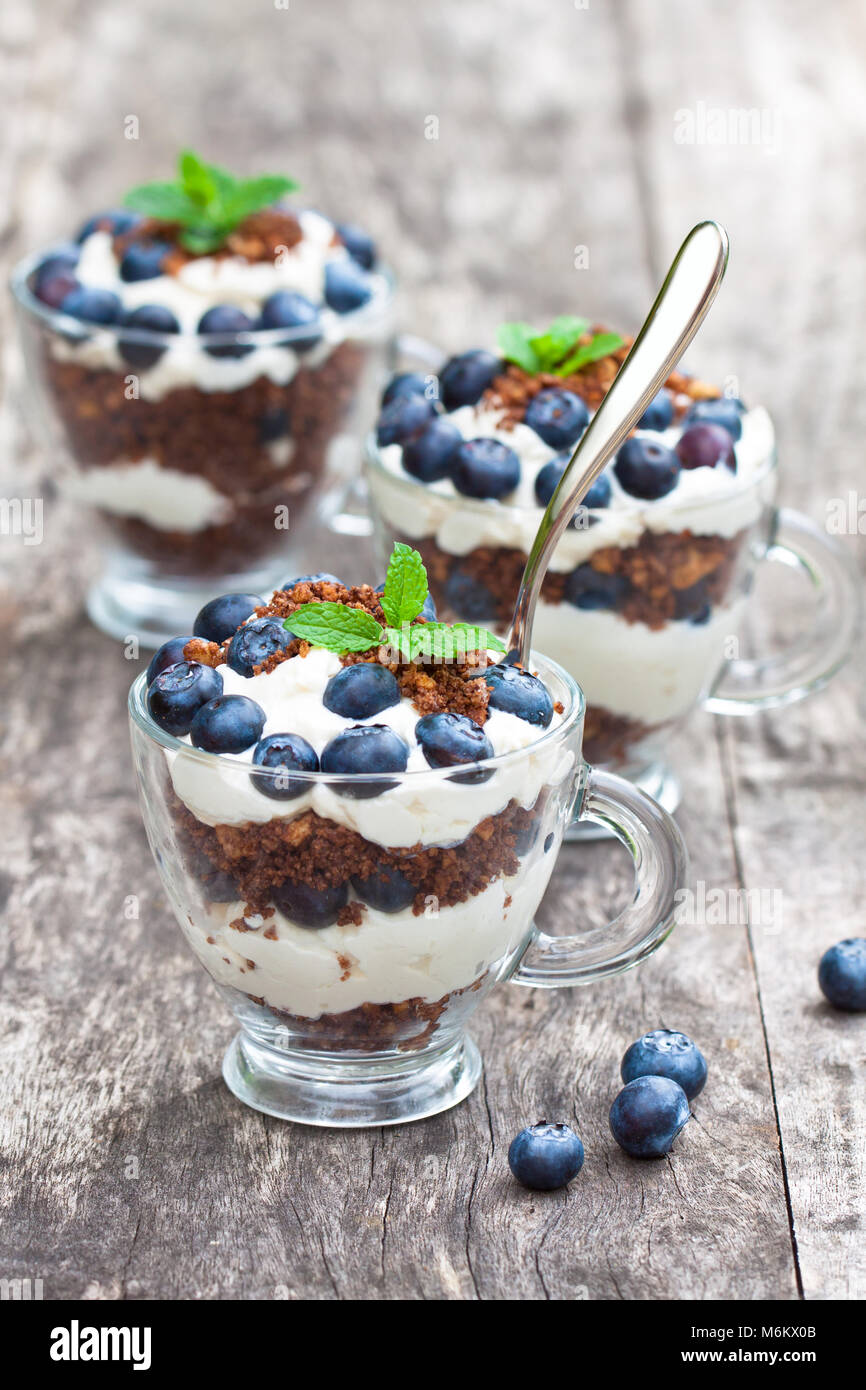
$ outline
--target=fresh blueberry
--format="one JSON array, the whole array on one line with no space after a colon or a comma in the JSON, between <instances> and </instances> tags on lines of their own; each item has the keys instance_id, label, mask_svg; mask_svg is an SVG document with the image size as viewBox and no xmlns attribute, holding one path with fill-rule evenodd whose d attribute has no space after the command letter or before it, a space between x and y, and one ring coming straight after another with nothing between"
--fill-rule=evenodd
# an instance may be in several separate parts
<instances>
[{"instance_id":1,"label":"fresh blueberry","mask_svg":"<svg viewBox=\"0 0 866 1390\"><path fill-rule=\"evenodd\" d=\"M536 499L541 507L547 507L560 481L570 460L570 454L566 453L559 455L544 466L536 476L534 487ZM602 473L587 492L575 514L573 524L577 527L587 525L586 513L592 510L605 508L609 505L612 491L610 481L606 474Z\"/></svg>"},{"instance_id":2,"label":"fresh blueberry","mask_svg":"<svg viewBox=\"0 0 866 1390\"><path fill-rule=\"evenodd\" d=\"M64 297L60 305L61 312L85 322L106 325L115 323L121 314L121 301L112 291L78 286Z\"/></svg>"},{"instance_id":3,"label":"fresh blueberry","mask_svg":"<svg viewBox=\"0 0 866 1390\"><path fill-rule=\"evenodd\" d=\"M348 884L344 882L335 886L317 887L301 882L290 880L272 890L273 903L291 921L300 926L316 929L327 927L335 922L340 911L348 902Z\"/></svg>"},{"instance_id":4,"label":"fresh blueberry","mask_svg":"<svg viewBox=\"0 0 866 1390\"><path fill-rule=\"evenodd\" d=\"M383 665L365 662L344 667L327 682L322 698L324 706L331 711L347 719L358 720L366 719L400 703L400 689L394 674Z\"/></svg>"},{"instance_id":5,"label":"fresh blueberry","mask_svg":"<svg viewBox=\"0 0 866 1390\"><path fill-rule=\"evenodd\" d=\"M520 461L514 450L501 442L489 437L463 441L450 456L449 471L455 487L460 494L473 498L501 498L514 491L520 481Z\"/></svg>"},{"instance_id":6,"label":"fresh blueberry","mask_svg":"<svg viewBox=\"0 0 866 1390\"><path fill-rule=\"evenodd\" d=\"M370 906L379 911L390 914L403 910L412 904L418 890L400 870L380 864L366 879L356 875L351 878L352 886L359 897Z\"/></svg>"},{"instance_id":7,"label":"fresh blueberry","mask_svg":"<svg viewBox=\"0 0 866 1390\"><path fill-rule=\"evenodd\" d=\"M251 615L256 607L262 606L263 600L257 595L237 593L232 593L220 596L209 601L199 612L194 622L194 635L203 640L220 644L233 635L241 624Z\"/></svg>"},{"instance_id":8,"label":"fresh blueberry","mask_svg":"<svg viewBox=\"0 0 866 1390\"><path fill-rule=\"evenodd\" d=\"M349 778L363 774L376 774L405 771L408 760L408 746L388 725L354 725L341 732L327 744L321 755L321 767L323 772L345 775ZM339 794L354 799L370 799L397 785L397 783L380 781L370 784L353 785L349 781L336 784L335 789Z\"/></svg>"},{"instance_id":9,"label":"fresh blueberry","mask_svg":"<svg viewBox=\"0 0 866 1390\"><path fill-rule=\"evenodd\" d=\"M693 425L684 431L676 445L676 453L682 467L689 470L701 467L713 468L721 462L732 471L736 471L736 457L733 438L722 425L707 423Z\"/></svg>"},{"instance_id":10,"label":"fresh blueberry","mask_svg":"<svg viewBox=\"0 0 866 1390\"><path fill-rule=\"evenodd\" d=\"M201 317L198 324L198 333L204 335L218 334L229 335L251 332L255 327L253 320L238 308L232 305L215 305L206 311ZM215 345L204 344L206 350L211 356L219 358L241 358L253 350L253 344L230 343Z\"/></svg>"},{"instance_id":11,"label":"fresh blueberry","mask_svg":"<svg viewBox=\"0 0 866 1390\"><path fill-rule=\"evenodd\" d=\"M184 648L193 639L191 634L187 636L178 636L170 639L159 647L152 657L146 672L146 684L149 688L159 673L168 667L184 660Z\"/></svg>"},{"instance_id":12,"label":"fresh blueberry","mask_svg":"<svg viewBox=\"0 0 866 1390\"><path fill-rule=\"evenodd\" d=\"M451 572L445 585L444 596L447 607L456 614L459 620L469 622L481 622L496 617L499 606L498 598L485 586L481 584L470 574L456 567Z\"/></svg>"},{"instance_id":13,"label":"fresh blueberry","mask_svg":"<svg viewBox=\"0 0 866 1390\"><path fill-rule=\"evenodd\" d=\"M436 608L431 594L428 592L423 605L418 616L429 622L435 622L437 618ZM375 592L380 596L384 591L384 581L375 587Z\"/></svg>"},{"instance_id":14,"label":"fresh blueberry","mask_svg":"<svg viewBox=\"0 0 866 1390\"><path fill-rule=\"evenodd\" d=\"M265 409L258 421L258 434L260 442L267 444L283 438L289 434L291 424L289 412L284 406L272 406Z\"/></svg>"},{"instance_id":15,"label":"fresh blueberry","mask_svg":"<svg viewBox=\"0 0 866 1390\"><path fill-rule=\"evenodd\" d=\"M291 733L277 733L266 736L258 743L254 751L252 761L255 766L269 770L271 775L251 773L250 777L255 789L274 800L292 800L303 794L309 785L303 778L292 778L286 774L293 772L315 772L319 770L319 759L314 749L302 736Z\"/></svg>"},{"instance_id":16,"label":"fresh blueberry","mask_svg":"<svg viewBox=\"0 0 866 1390\"><path fill-rule=\"evenodd\" d=\"M820 960L818 975L820 988L830 1003L839 1009L847 1011L866 1011L866 938L849 938L839 942L827 950Z\"/></svg>"},{"instance_id":17,"label":"fresh blueberry","mask_svg":"<svg viewBox=\"0 0 866 1390\"><path fill-rule=\"evenodd\" d=\"M568 460L557 457L544 465L536 476L534 486L535 496L540 506L546 508L561 480Z\"/></svg>"},{"instance_id":18,"label":"fresh blueberry","mask_svg":"<svg viewBox=\"0 0 866 1390\"><path fill-rule=\"evenodd\" d=\"M242 676L249 677L254 674L254 667L262 664L271 656L289 646L294 639L293 634L284 628L282 619L264 616L250 621L237 631L232 639L227 652L226 664Z\"/></svg>"},{"instance_id":19,"label":"fresh blueberry","mask_svg":"<svg viewBox=\"0 0 866 1390\"><path fill-rule=\"evenodd\" d=\"M342 580L335 575L328 572L318 572L318 573L303 575L298 577L289 578L280 585L280 589L284 591L290 590L297 585L303 583L309 583L328 582L345 587Z\"/></svg>"},{"instance_id":20,"label":"fresh blueberry","mask_svg":"<svg viewBox=\"0 0 866 1390\"><path fill-rule=\"evenodd\" d=\"M742 415L746 409L743 402L737 398L729 397L721 397L716 399L696 402L688 411L686 418L687 424L711 424L720 426L727 430L734 441L740 440L742 433Z\"/></svg>"},{"instance_id":21,"label":"fresh blueberry","mask_svg":"<svg viewBox=\"0 0 866 1390\"><path fill-rule=\"evenodd\" d=\"M703 625L709 622L712 611L711 605L707 603L691 616L689 620L693 625Z\"/></svg>"},{"instance_id":22,"label":"fresh blueberry","mask_svg":"<svg viewBox=\"0 0 866 1390\"><path fill-rule=\"evenodd\" d=\"M351 259L328 262L325 269L325 300L329 307L341 314L351 312L358 309L368 302L372 294L372 286L367 272Z\"/></svg>"},{"instance_id":23,"label":"fresh blueberry","mask_svg":"<svg viewBox=\"0 0 866 1390\"><path fill-rule=\"evenodd\" d=\"M706 579L702 579L688 587L674 592L675 604L674 617L679 620L694 620L708 606L709 598L709 592Z\"/></svg>"},{"instance_id":24,"label":"fresh blueberry","mask_svg":"<svg viewBox=\"0 0 866 1390\"><path fill-rule=\"evenodd\" d=\"M440 394L445 409L450 411L465 405L474 405L496 377L502 373L504 365L500 359L488 351L477 349L450 358L440 372Z\"/></svg>"},{"instance_id":25,"label":"fresh blueberry","mask_svg":"<svg viewBox=\"0 0 866 1390\"><path fill-rule=\"evenodd\" d=\"M428 764L435 768L449 767L478 762L495 756L493 746L481 727L467 716L448 712L441 712L424 716L415 726L416 737ZM492 774L492 769L478 769L472 772L454 775L450 781L473 784L487 781Z\"/></svg>"},{"instance_id":26,"label":"fresh blueberry","mask_svg":"<svg viewBox=\"0 0 866 1390\"><path fill-rule=\"evenodd\" d=\"M621 486L630 495L646 500L654 500L666 495L676 486L680 471L680 463L674 452L659 442L632 437L625 441L618 452L614 466L614 471Z\"/></svg>"},{"instance_id":27,"label":"fresh blueberry","mask_svg":"<svg viewBox=\"0 0 866 1390\"><path fill-rule=\"evenodd\" d=\"M116 209L96 214L87 220L78 232L77 241L81 243L94 233L98 231L108 232L113 236L122 236L141 222L141 214L121 209Z\"/></svg>"},{"instance_id":28,"label":"fresh blueberry","mask_svg":"<svg viewBox=\"0 0 866 1390\"><path fill-rule=\"evenodd\" d=\"M382 394L381 403L383 407L395 399L413 395L425 397L429 399L438 399L438 381L436 376L410 372L397 373L389 382Z\"/></svg>"},{"instance_id":29,"label":"fresh blueberry","mask_svg":"<svg viewBox=\"0 0 866 1390\"><path fill-rule=\"evenodd\" d=\"M603 509L609 506L612 493L610 478L604 471L595 481L585 495L581 505L588 510Z\"/></svg>"},{"instance_id":30,"label":"fresh blueberry","mask_svg":"<svg viewBox=\"0 0 866 1390\"><path fill-rule=\"evenodd\" d=\"M530 402L525 413L525 424L534 430L545 443L556 449L567 449L573 447L584 431L589 421L589 411L584 401L574 393L560 388L547 388L535 395Z\"/></svg>"},{"instance_id":31,"label":"fresh blueberry","mask_svg":"<svg viewBox=\"0 0 866 1390\"><path fill-rule=\"evenodd\" d=\"M381 446L407 442L425 431L436 416L436 408L434 402L423 396L413 394L406 396L395 396L381 411L377 426L377 442Z\"/></svg>"},{"instance_id":32,"label":"fresh blueberry","mask_svg":"<svg viewBox=\"0 0 866 1390\"><path fill-rule=\"evenodd\" d=\"M532 817L517 833L514 848L516 854L520 857L525 856L533 847L537 841L541 824L537 817Z\"/></svg>"},{"instance_id":33,"label":"fresh blueberry","mask_svg":"<svg viewBox=\"0 0 866 1390\"><path fill-rule=\"evenodd\" d=\"M67 267L58 269L51 273L37 272L33 285L33 293L41 302L54 309L59 308L67 297L79 288L79 283L72 269Z\"/></svg>"},{"instance_id":34,"label":"fresh blueberry","mask_svg":"<svg viewBox=\"0 0 866 1390\"><path fill-rule=\"evenodd\" d=\"M616 609L628 593L630 586L627 578L619 574L605 574L594 569L590 563L584 563L576 568L566 579L564 595L566 601L582 610L611 610Z\"/></svg>"},{"instance_id":35,"label":"fresh blueberry","mask_svg":"<svg viewBox=\"0 0 866 1390\"><path fill-rule=\"evenodd\" d=\"M672 398L669 392L663 388L657 394L650 403L637 424L638 429L662 432L669 427L673 419L674 408Z\"/></svg>"},{"instance_id":36,"label":"fresh blueberry","mask_svg":"<svg viewBox=\"0 0 866 1390\"><path fill-rule=\"evenodd\" d=\"M680 1085L667 1076L641 1075L627 1084L618 1094L611 1107L609 1118L610 1130L615 1140L629 1155L639 1158L663 1157L669 1152L677 1136L690 1118L688 1098Z\"/></svg>"},{"instance_id":37,"label":"fresh blueberry","mask_svg":"<svg viewBox=\"0 0 866 1390\"><path fill-rule=\"evenodd\" d=\"M512 664L498 663L488 668L485 674L485 681L490 692L488 704L490 708L513 714L531 724L544 728L550 724L553 714L553 700L547 688L539 678L521 670Z\"/></svg>"},{"instance_id":38,"label":"fresh blueberry","mask_svg":"<svg viewBox=\"0 0 866 1390\"><path fill-rule=\"evenodd\" d=\"M367 232L355 224L341 223L336 225L337 233L353 260L367 270L373 269L377 256L375 244Z\"/></svg>"},{"instance_id":39,"label":"fresh blueberry","mask_svg":"<svg viewBox=\"0 0 866 1390\"><path fill-rule=\"evenodd\" d=\"M403 450L402 460L405 471L422 482L429 483L440 480L448 475L450 459L464 439L457 427L444 417L433 420L422 434L406 441Z\"/></svg>"},{"instance_id":40,"label":"fresh blueberry","mask_svg":"<svg viewBox=\"0 0 866 1390\"><path fill-rule=\"evenodd\" d=\"M155 278L163 275L162 262L171 249L167 243L158 241L152 242L133 242L123 254L119 268L120 278L126 282L137 282Z\"/></svg>"},{"instance_id":41,"label":"fresh blueberry","mask_svg":"<svg viewBox=\"0 0 866 1390\"><path fill-rule=\"evenodd\" d=\"M181 328L176 317L166 306L154 304L141 306L123 313L120 319L120 327L162 334L178 334ZM134 366L145 367L151 366L163 355L165 348L161 345L139 342L126 338L121 332L118 336L118 350L125 361Z\"/></svg>"},{"instance_id":42,"label":"fresh blueberry","mask_svg":"<svg viewBox=\"0 0 866 1390\"><path fill-rule=\"evenodd\" d=\"M202 706L220 695L223 689L223 679L214 668L191 661L182 660L158 672L147 693L147 708L155 723L166 732L181 737L189 732L194 716Z\"/></svg>"},{"instance_id":43,"label":"fresh blueberry","mask_svg":"<svg viewBox=\"0 0 866 1390\"><path fill-rule=\"evenodd\" d=\"M578 1135L566 1124L543 1121L521 1131L510 1144L508 1152L508 1163L514 1178L525 1187L535 1190L553 1190L566 1186L580 1171L584 1162L584 1147Z\"/></svg>"},{"instance_id":44,"label":"fresh blueberry","mask_svg":"<svg viewBox=\"0 0 866 1390\"><path fill-rule=\"evenodd\" d=\"M190 737L194 746L213 753L240 753L258 742L265 723L265 712L257 702L243 695L231 694L220 696L204 705L196 712L190 727Z\"/></svg>"},{"instance_id":45,"label":"fresh blueberry","mask_svg":"<svg viewBox=\"0 0 866 1390\"><path fill-rule=\"evenodd\" d=\"M683 1033L666 1029L657 1029L643 1035L627 1049L621 1064L621 1078L627 1083L643 1076L664 1076L680 1085L689 1100L694 1099L704 1087L707 1077L707 1064L703 1055L692 1040Z\"/></svg>"},{"instance_id":46,"label":"fresh blueberry","mask_svg":"<svg viewBox=\"0 0 866 1390\"><path fill-rule=\"evenodd\" d=\"M286 290L274 292L262 305L259 323L260 328L268 330L285 328L295 330L310 327L311 332L298 334L294 332L286 338L286 345L301 353L310 349L320 341L322 335L319 326L319 312L316 306L302 294Z\"/></svg>"}]
</instances>

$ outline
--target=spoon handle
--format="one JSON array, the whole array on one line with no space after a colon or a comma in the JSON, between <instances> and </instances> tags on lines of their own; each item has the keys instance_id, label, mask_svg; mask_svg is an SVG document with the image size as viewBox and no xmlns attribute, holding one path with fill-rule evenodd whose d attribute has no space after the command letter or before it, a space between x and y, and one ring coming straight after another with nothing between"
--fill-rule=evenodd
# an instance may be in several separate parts
<instances>
[{"instance_id":1,"label":"spoon handle","mask_svg":"<svg viewBox=\"0 0 866 1390\"><path fill-rule=\"evenodd\" d=\"M723 278L728 260L728 237L719 223L707 220L695 226L680 247L654 303L614 381L584 433L542 518L521 582L508 638L509 658L528 666L535 606L542 581L554 549L584 495L632 429L675 366L708 312Z\"/></svg>"}]
</instances>

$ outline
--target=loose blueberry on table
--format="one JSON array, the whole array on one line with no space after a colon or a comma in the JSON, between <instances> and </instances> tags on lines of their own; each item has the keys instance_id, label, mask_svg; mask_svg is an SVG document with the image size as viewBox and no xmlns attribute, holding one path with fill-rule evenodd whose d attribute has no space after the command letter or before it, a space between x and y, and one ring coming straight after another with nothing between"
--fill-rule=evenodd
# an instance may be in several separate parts
<instances>
[{"instance_id":1,"label":"loose blueberry on table","mask_svg":"<svg viewBox=\"0 0 866 1390\"><path fill-rule=\"evenodd\" d=\"M542 1121L522 1130L511 1142L508 1152L508 1164L515 1179L525 1187L536 1190L554 1190L566 1186L580 1171L584 1162L584 1147L578 1135L566 1124Z\"/></svg>"},{"instance_id":2,"label":"loose blueberry on table","mask_svg":"<svg viewBox=\"0 0 866 1390\"><path fill-rule=\"evenodd\" d=\"M691 1039L681 1032L665 1029L656 1029L642 1036L627 1049L621 1064L622 1081L629 1083L639 1077L652 1075L667 1077L680 1085L690 1101L702 1091L707 1079L707 1063L702 1053Z\"/></svg>"},{"instance_id":3,"label":"loose blueberry on table","mask_svg":"<svg viewBox=\"0 0 866 1390\"><path fill-rule=\"evenodd\" d=\"M818 973L819 985L826 998L835 1008L850 1012L866 1011L866 937L844 939L827 950L821 958Z\"/></svg>"},{"instance_id":4,"label":"loose blueberry on table","mask_svg":"<svg viewBox=\"0 0 866 1390\"><path fill-rule=\"evenodd\" d=\"M609 1122L611 1133L621 1148L632 1157L643 1158L663 1157L670 1151L675 1140L690 1118L689 1101L683 1088L675 1081L666 1076L640 1075L625 1086L616 1097L610 1109Z\"/></svg>"}]
</instances>

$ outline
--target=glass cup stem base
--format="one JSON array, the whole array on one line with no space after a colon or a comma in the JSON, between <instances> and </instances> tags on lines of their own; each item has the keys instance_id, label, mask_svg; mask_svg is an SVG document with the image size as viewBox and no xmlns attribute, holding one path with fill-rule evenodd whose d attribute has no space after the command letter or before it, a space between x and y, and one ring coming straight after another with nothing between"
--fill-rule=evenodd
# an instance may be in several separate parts
<instances>
[{"instance_id":1,"label":"glass cup stem base","mask_svg":"<svg viewBox=\"0 0 866 1390\"><path fill-rule=\"evenodd\" d=\"M638 769L616 769L620 776L624 776L670 814L674 813L680 804L682 793L680 781L668 764L659 761ZM612 832L604 827L590 821L574 819L565 831L564 840L570 842L582 842L615 838Z\"/></svg>"},{"instance_id":2,"label":"glass cup stem base","mask_svg":"<svg viewBox=\"0 0 866 1390\"><path fill-rule=\"evenodd\" d=\"M407 1123L440 1113L460 1103L473 1091L482 1074L481 1056L472 1038L464 1035L440 1051L413 1056L346 1060L346 1056L317 1054L272 1048L253 1039L249 1034L239 1031L226 1052L223 1063L223 1076L231 1092L241 1101L262 1113L303 1124L343 1128L359 1128Z\"/></svg>"}]
</instances>

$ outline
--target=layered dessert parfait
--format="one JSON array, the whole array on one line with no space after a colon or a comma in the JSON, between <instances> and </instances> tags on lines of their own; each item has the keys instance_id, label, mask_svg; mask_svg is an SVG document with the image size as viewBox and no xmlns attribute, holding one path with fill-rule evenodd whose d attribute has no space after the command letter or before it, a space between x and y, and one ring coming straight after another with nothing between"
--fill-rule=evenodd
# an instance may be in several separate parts
<instances>
[{"instance_id":1,"label":"layered dessert parfait","mask_svg":"<svg viewBox=\"0 0 866 1390\"><path fill-rule=\"evenodd\" d=\"M584 749L589 760L636 776L658 756L659 738L703 696L717 674L738 625L753 560L749 537L766 525L773 492L774 433L767 412L722 395L718 388L676 370L584 500L558 546L542 586L532 641L570 671L588 697ZM427 566L433 595L443 618L487 623L496 632L506 631L532 541L577 443L611 385L630 342L580 319L562 317L541 335L518 323L502 326L498 352L471 350L447 361L438 376L407 373L394 377L385 390L368 468L374 511L382 546L398 538L417 546Z\"/></svg>"},{"instance_id":2,"label":"layered dessert parfait","mask_svg":"<svg viewBox=\"0 0 866 1390\"><path fill-rule=\"evenodd\" d=\"M42 384L58 450L71 466L67 484L72 494L101 513L126 551L148 563L153 574L195 577L241 575L285 547L311 495L339 463L340 452L357 430L365 366L387 332L390 286L370 237L357 226L335 223L321 213L285 202L297 185L276 175L241 180L187 152L181 157L179 180L132 189L122 208L89 217L73 243L55 247L21 269L15 286L24 322L32 375Z\"/></svg>"},{"instance_id":3,"label":"layered dessert parfait","mask_svg":"<svg viewBox=\"0 0 866 1390\"><path fill-rule=\"evenodd\" d=\"M159 649L132 700L134 739L150 838L188 942L248 1030L269 1045L363 1054L417 1050L459 1021L523 952L576 797L581 712L554 666L545 678L502 661L503 645L482 627L437 622L418 552L397 546L383 585L348 587L331 573L298 577L267 599L230 593L205 605L190 636L180 636Z\"/></svg>"}]
</instances>

